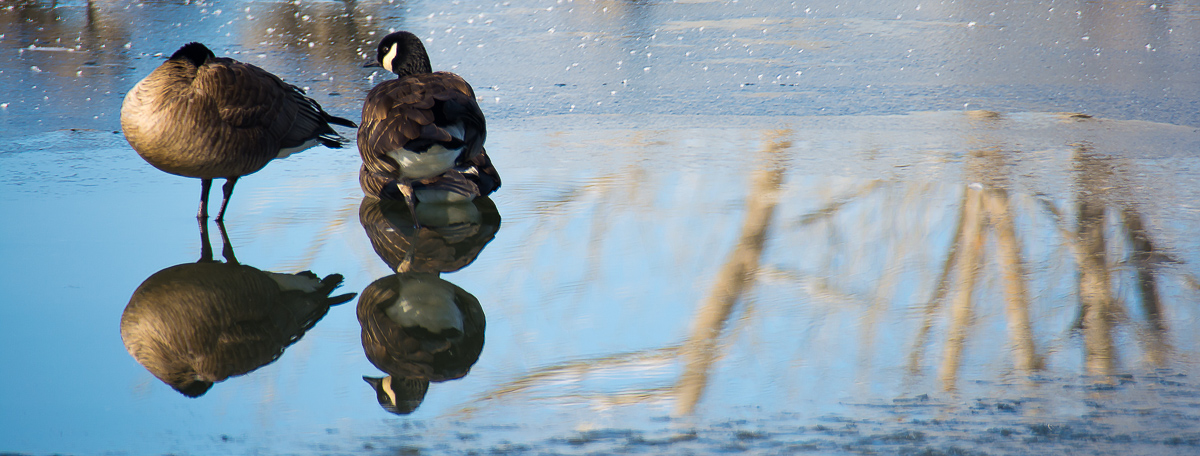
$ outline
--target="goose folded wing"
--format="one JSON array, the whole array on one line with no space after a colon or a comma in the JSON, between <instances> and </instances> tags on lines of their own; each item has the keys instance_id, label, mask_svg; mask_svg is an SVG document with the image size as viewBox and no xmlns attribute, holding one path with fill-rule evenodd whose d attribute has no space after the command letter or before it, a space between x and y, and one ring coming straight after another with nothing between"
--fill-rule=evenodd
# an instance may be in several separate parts
<instances>
[{"instance_id":1,"label":"goose folded wing","mask_svg":"<svg viewBox=\"0 0 1200 456\"><path fill-rule=\"evenodd\" d=\"M229 126L237 128L248 128L265 127L285 121L289 124L296 113L285 110L288 99L286 85L277 77L257 67L226 59L221 62L207 64L199 69L195 83L197 94L209 99L215 106L222 121Z\"/></svg>"},{"instance_id":2,"label":"goose folded wing","mask_svg":"<svg viewBox=\"0 0 1200 456\"><path fill-rule=\"evenodd\" d=\"M422 152L433 144L438 143L457 149L460 140L467 146L462 158L468 159L479 154L482 150L485 133L483 117L469 85L458 76L448 73L434 73L440 77L421 75L386 82L378 86L369 93L363 109L363 126L359 131L359 142L364 161L372 172L385 172L394 170L396 165L386 153L402 148ZM444 127L461 123L464 129L463 138L457 138Z\"/></svg>"},{"instance_id":3,"label":"goose folded wing","mask_svg":"<svg viewBox=\"0 0 1200 456\"><path fill-rule=\"evenodd\" d=\"M426 127L433 124L434 116L429 110L433 105L434 99L425 95L424 85L410 78L385 82L376 87L367 95L362 114L362 124L358 131L358 142L364 163L369 171L379 173L390 173L398 170L398 166L386 153L408 146L410 141L420 139Z\"/></svg>"}]
</instances>

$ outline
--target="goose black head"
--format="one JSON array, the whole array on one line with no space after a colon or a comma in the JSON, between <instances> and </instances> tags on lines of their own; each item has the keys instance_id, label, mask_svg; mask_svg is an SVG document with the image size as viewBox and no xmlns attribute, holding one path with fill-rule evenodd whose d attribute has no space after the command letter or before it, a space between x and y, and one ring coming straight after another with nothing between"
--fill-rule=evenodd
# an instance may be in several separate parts
<instances>
[{"instance_id":1,"label":"goose black head","mask_svg":"<svg viewBox=\"0 0 1200 456\"><path fill-rule=\"evenodd\" d=\"M191 42L183 46L170 57L170 60L186 59L194 66L198 67L204 64L207 59L216 57L212 51L204 45L198 42Z\"/></svg>"},{"instance_id":2,"label":"goose black head","mask_svg":"<svg viewBox=\"0 0 1200 456\"><path fill-rule=\"evenodd\" d=\"M421 41L416 35L405 31L390 33L382 39L377 50L377 62L386 69L402 77L414 74L431 73L432 69L426 50Z\"/></svg>"},{"instance_id":3,"label":"goose black head","mask_svg":"<svg viewBox=\"0 0 1200 456\"><path fill-rule=\"evenodd\" d=\"M407 415L416 410L423 401L429 385L429 381L424 379L410 378L397 379L392 376L381 378L363 376L363 379L375 389L380 406L391 413L399 415Z\"/></svg>"}]
</instances>

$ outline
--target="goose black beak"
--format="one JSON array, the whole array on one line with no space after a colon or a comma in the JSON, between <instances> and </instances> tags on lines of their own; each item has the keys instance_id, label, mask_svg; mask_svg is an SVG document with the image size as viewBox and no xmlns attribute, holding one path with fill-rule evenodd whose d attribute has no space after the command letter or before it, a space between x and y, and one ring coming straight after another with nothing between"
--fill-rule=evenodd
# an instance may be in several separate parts
<instances>
[{"instance_id":1,"label":"goose black beak","mask_svg":"<svg viewBox=\"0 0 1200 456\"><path fill-rule=\"evenodd\" d=\"M382 67L382 66L376 59L372 58L368 58L368 59L364 61L363 66L365 68L378 67Z\"/></svg>"}]
</instances>

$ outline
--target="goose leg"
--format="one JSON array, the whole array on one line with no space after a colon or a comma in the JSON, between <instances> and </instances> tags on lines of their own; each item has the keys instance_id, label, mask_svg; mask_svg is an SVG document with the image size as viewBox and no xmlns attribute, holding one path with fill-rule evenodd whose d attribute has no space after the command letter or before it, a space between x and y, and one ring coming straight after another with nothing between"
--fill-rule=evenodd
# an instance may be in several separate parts
<instances>
[{"instance_id":1,"label":"goose leg","mask_svg":"<svg viewBox=\"0 0 1200 456\"><path fill-rule=\"evenodd\" d=\"M208 216L207 211L208 198L212 182L212 179L202 179L202 185L200 205L197 215L197 219L206 220Z\"/></svg>"},{"instance_id":2,"label":"goose leg","mask_svg":"<svg viewBox=\"0 0 1200 456\"><path fill-rule=\"evenodd\" d=\"M227 178L225 183L222 188L223 192L223 200L220 209L215 221L219 223L223 222L223 216L235 185L240 176L234 176L236 177Z\"/></svg>"}]
</instances>

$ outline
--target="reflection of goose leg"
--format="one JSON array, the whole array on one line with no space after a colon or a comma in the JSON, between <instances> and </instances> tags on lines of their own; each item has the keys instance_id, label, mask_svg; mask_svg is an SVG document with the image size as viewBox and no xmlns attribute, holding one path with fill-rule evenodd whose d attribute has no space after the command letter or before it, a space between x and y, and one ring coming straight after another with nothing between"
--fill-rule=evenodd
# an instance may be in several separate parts
<instances>
[{"instance_id":1,"label":"reflection of goose leg","mask_svg":"<svg viewBox=\"0 0 1200 456\"><path fill-rule=\"evenodd\" d=\"M212 183L212 179L202 179L202 185L200 206L197 215L198 219L206 220L208 216L207 211L208 197Z\"/></svg>"},{"instance_id":2,"label":"reflection of goose leg","mask_svg":"<svg viewBox=\"0 0 1200 456\"><path fill-rule=\"evenodd\" d=\"M204 218L198 217L198 222L201 238L201 256L198 262L201 263L213 262L213 254L209 239L207 228L207 222Z\"/></svg>"},{"instance_id":3,"label":"reflection of goose leg","mask_svg":"<svg viewBox=\"0 0 1200 456\"><path fill-rule=\"evenodd\" d=\"M398 186L404 198L411 215L413 219L414 227L418 229L422 226L417 218L417 214L415 210L416 202L415 192L412 186L412 180L407 178L400 178Z\"/></svg>"},{"instance_id":4,"label":"reflection of goose leg","mask_svg":"<svg viewBox=\"0 0 1200 456\"><path fill-rule=\"evenodd\" d=\"M225 211L235 185L240 176L234 176L236 177L227 178L222 190L223 190L223 200L218 214L215 220L218 222L222 222Z\"/></svg>"},{"instance_id":5,"label":"reflection of goose leg","mask_svg":"<svg viewBox=\"0 0 1200 456\"><path fill-rule=\"evenodd\" d=\"M234 254L234 252L223 222L219 218L215 221L221 235L223 244L222 254L228 264L234 265L239 264Z\"/></svg>"},{"instance_id":6,"label":"reflection of goose leg","mask_svg":"<svg viewBox=\"0 0 1200 456\"><path fill-rule=\"evenodd\" d=\"M413 263L415 248L410 248L405 250L405 254L404 258L397 266L395 271L399 274L409 272L413 269ZM415 244L411 240L409 246L414 246Z\"/></svg>"}]
</instances>

